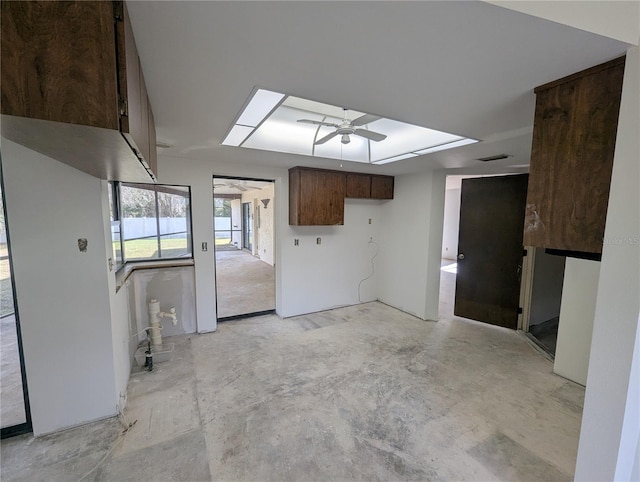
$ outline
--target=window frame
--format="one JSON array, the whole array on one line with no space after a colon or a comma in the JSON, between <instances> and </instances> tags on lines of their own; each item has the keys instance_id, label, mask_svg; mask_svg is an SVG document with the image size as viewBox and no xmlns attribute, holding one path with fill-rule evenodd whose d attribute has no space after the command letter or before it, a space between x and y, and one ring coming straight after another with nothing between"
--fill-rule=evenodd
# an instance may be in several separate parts
<instances>
[{"instance_id":1,"label":"window frame","mask_svg":"<svg viewBox=\"0 0 640 482\"><path fill-rule=\"evenodd\" d=\"M193 246L192 196L191 195L191 186L176 185L152 184L115 181L111 183L114 187L114 204L113 208L117 218L116 220L120 222L120 249L122 261L116 268L117 271L131 263L137 263L151 261L159 261L193 259L194 255ZM125 243L126 230L124 226L123 205L121 197L121 187L125 187L144 190L153 193L153 197L155 208L156 234L135 239L157 238L157 249L158 257L150 258L128 258L126 254ZM186 231L184 232L186 236L188 253L183 255L162 257L162 252L161 241L163 236L177 234L181 234L183 231L176 233L161 233L160 223L159 193L163 193L185 197L188 202Z\"/></svg>"}]
</instances>

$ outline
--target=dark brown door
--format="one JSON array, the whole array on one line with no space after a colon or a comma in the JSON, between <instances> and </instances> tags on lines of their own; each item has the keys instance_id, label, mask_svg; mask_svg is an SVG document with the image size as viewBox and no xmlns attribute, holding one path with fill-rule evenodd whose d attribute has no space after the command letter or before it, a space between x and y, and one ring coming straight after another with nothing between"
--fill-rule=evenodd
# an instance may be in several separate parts
<instances>
[{"instance_id":1,"label":"dark brown door","mask_svg":"<svg viewBox=\"0 0 640 482\"><path fill-rule=\"evenodd\" d=\"M514 329L517 328L523 246L523 232L528 174L467 179L462 180L458 251L458 261L454 315Z\"/></svg>"}]
</instances>

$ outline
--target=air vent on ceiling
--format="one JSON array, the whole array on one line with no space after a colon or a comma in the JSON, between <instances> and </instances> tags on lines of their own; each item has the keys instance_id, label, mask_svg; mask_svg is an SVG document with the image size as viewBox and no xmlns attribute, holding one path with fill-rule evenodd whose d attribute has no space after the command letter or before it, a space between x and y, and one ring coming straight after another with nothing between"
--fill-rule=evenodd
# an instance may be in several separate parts
<instances>
[{"instance_id":1,"label":"air vent on ceiling","mask_svg":"<svg viewBox=\"0 0 640 482\"><path fill-rule=\"evenodd\" d=\"M497 155L475 159L482 162L486 162L500 160L509 158L511 156L507 154L501 154Z\"/></svg>"}]
</instances>

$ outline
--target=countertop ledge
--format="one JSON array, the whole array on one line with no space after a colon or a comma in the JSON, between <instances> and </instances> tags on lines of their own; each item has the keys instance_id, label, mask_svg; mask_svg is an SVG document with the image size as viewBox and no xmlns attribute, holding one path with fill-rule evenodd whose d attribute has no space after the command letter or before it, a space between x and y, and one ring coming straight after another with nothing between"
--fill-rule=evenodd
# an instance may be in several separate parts
<instances>
[{"instance_id":1,"label":"countertop ledge","mask_svg":"<svg viewBox=\"0 0 640 482\"><path fill-rule=\"evenodd\" d=\"M182 260L178 259L128 262L120 270L116 272L116 294L128 279L133 272L137 270L150 269L156 269L177 268L189 266L195 266L194 259L190 258Z\"/></svg>"}]
</instances>

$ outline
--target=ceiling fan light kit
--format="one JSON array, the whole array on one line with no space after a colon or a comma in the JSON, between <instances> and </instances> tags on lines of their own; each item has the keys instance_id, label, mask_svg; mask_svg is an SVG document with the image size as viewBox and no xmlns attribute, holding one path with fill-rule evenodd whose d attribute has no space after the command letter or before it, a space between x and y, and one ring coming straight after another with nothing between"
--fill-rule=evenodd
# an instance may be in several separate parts
<instances>
[{"instance_id":1,"label":"ceiling fan light kit","mask_svg":"<svg viewBox=\"0 0 640 482\"><path fill-rule=\"evenodd\" d=\"M334 127L336 130L318 140L314 141L314 145L318 145L323 144L335 137L341 135L341 143L345 145L351 143L350 135L357 135L374 141L379 142L387 138L387 136L383 134L365 129L359 129L357 128L381 119L381 117L369 114L365 114L353 120L349 120L347 116L348 109L343 108L344 113L342 122L339 124L322 121L318 121L309 119L298 119L297 122L327 127Z\"/></svg>"}]
</instances>

